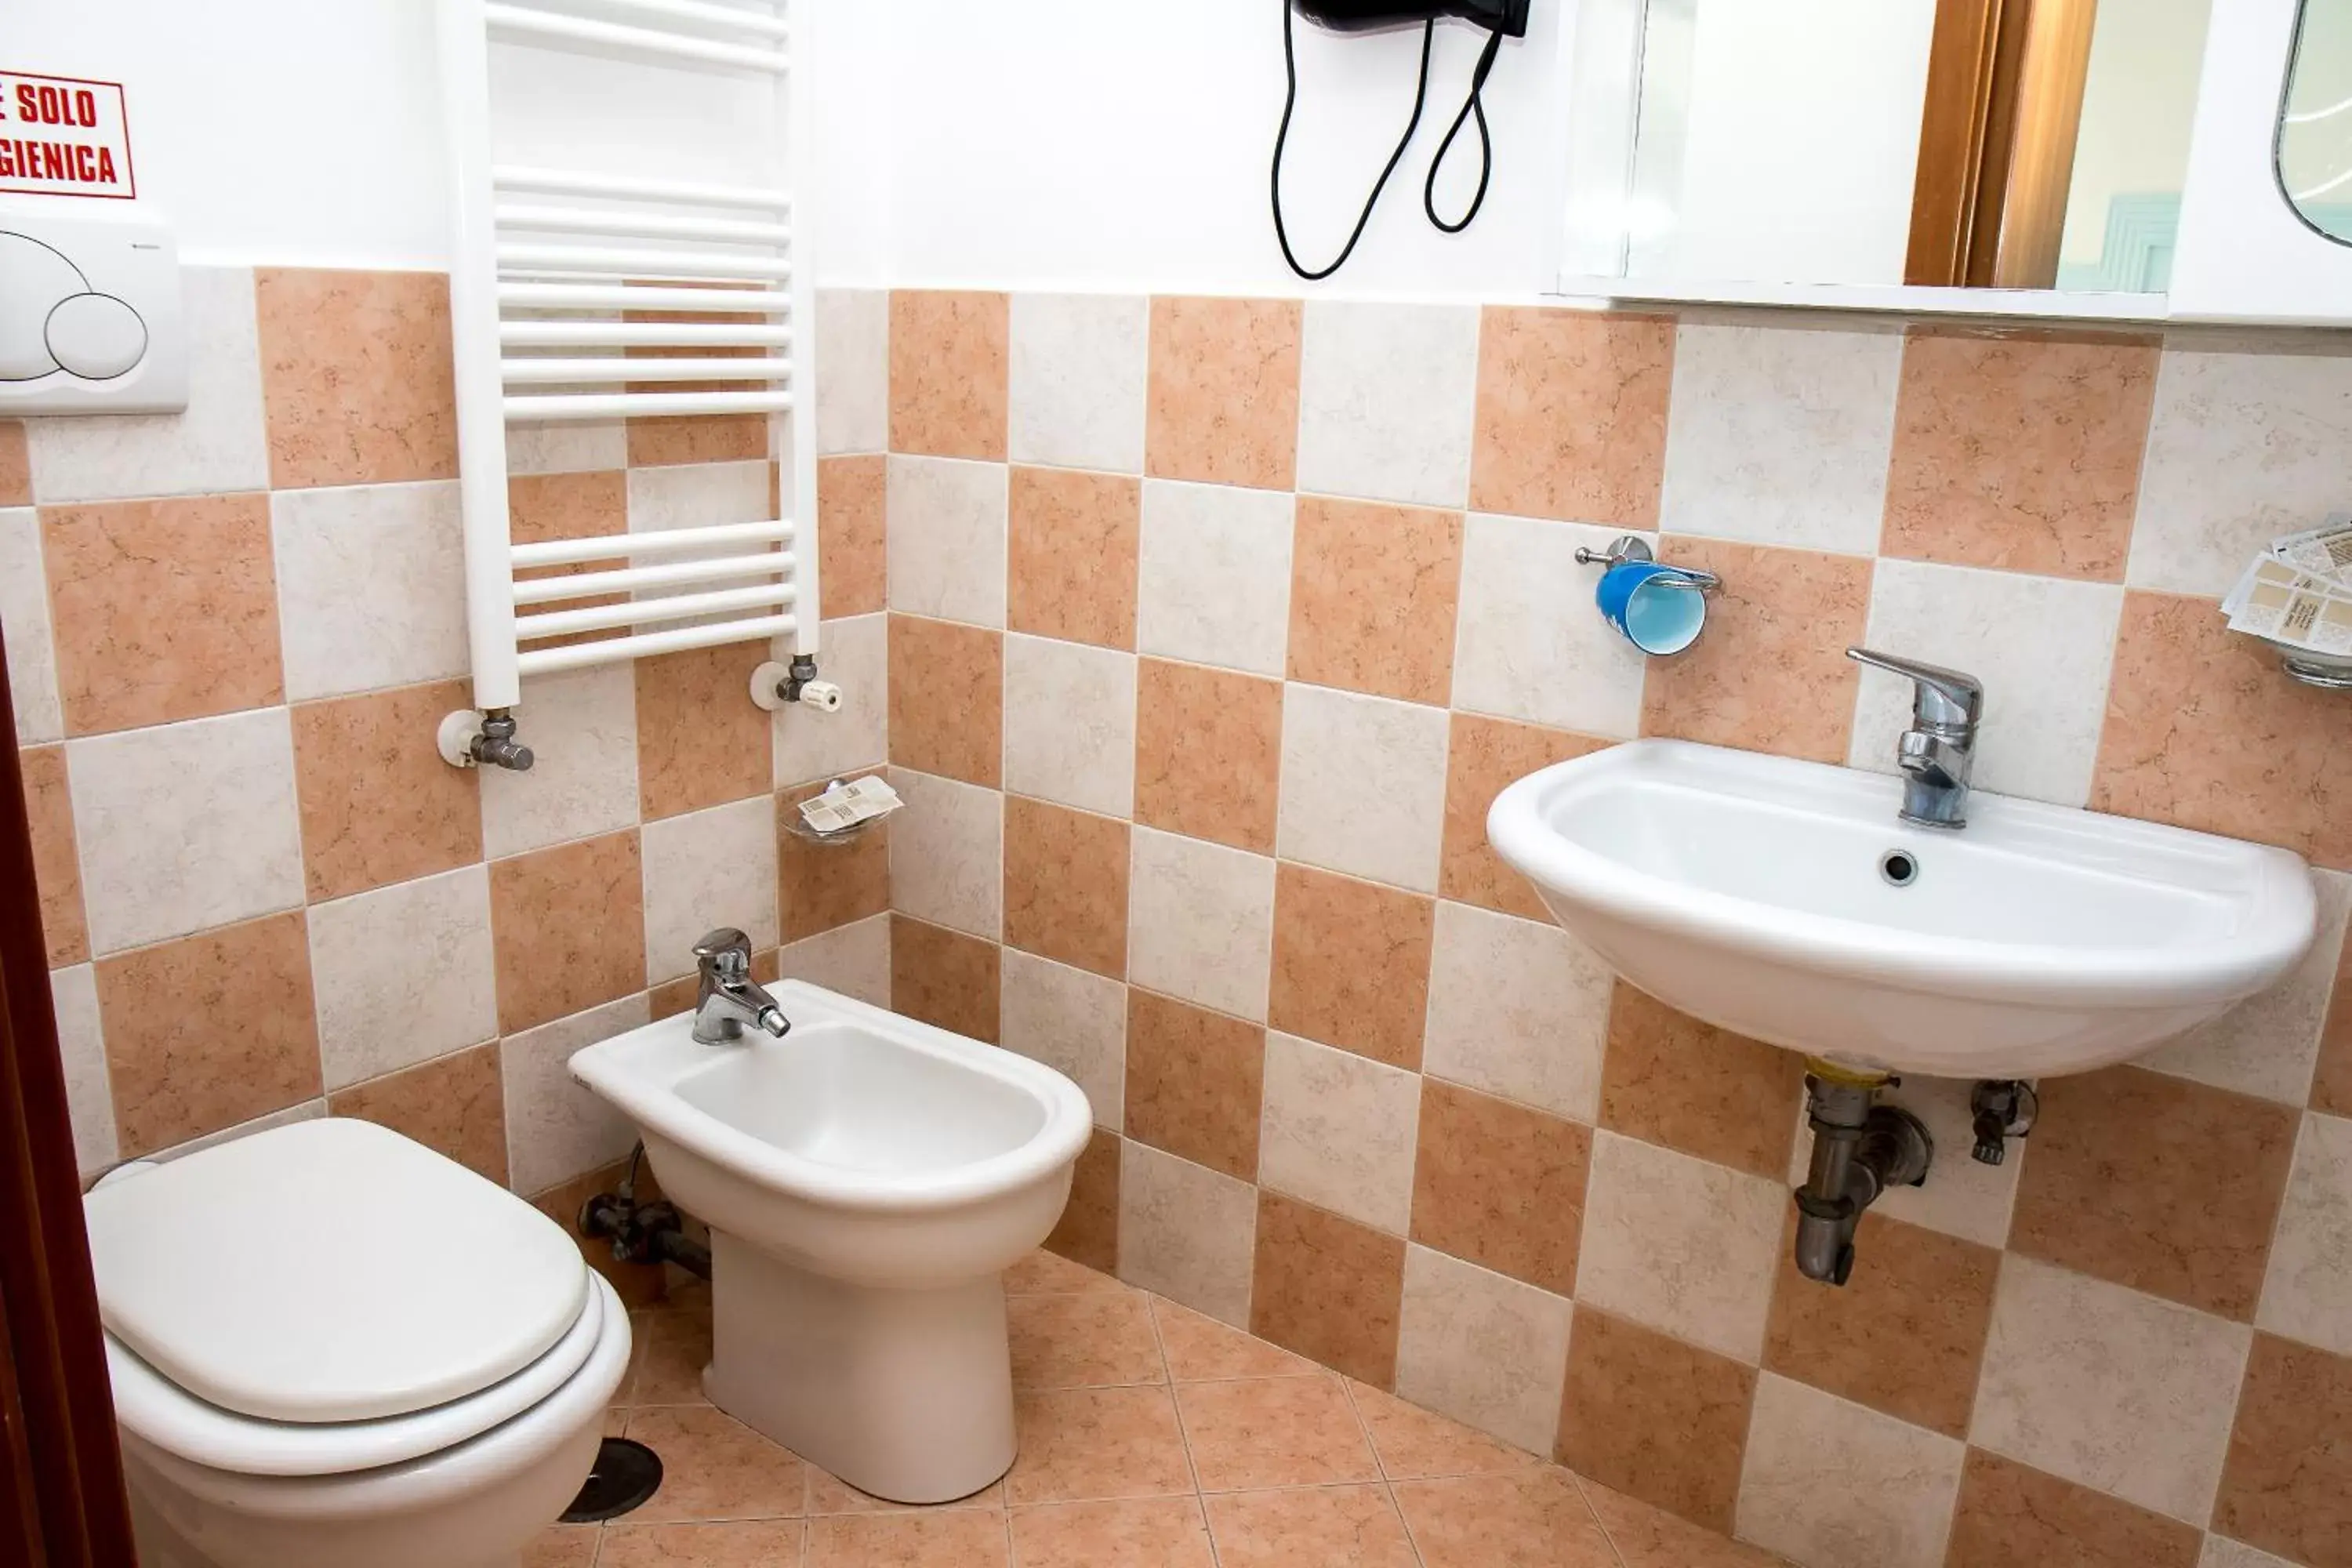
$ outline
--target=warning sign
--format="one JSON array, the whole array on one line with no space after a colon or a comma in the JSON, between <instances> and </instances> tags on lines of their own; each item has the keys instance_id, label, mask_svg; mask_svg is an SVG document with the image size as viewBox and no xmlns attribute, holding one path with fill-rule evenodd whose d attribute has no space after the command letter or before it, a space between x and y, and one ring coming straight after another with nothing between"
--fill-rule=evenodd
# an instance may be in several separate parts
<instances>
[{"instance_id":1,"label":"warning sign","mask_svg":"<svg viewBox=\"0 0 2352 1568\"><path fill-rule=\"evenodd\" d=\"M0 193L133 198L135 194L124 92L120 84L0 70Z\"/></svg>"}]
</instances>

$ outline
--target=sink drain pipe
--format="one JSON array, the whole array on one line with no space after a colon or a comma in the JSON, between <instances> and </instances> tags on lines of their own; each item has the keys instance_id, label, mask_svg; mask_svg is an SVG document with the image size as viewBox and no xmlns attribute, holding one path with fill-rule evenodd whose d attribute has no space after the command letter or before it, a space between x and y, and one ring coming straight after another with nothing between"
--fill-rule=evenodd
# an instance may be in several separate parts
<instances>
[{"instance_id":1,"label":"sink drain pipe","mask_svg":"<svg viewBox=\"0 0 2352 1568\"><path fill-rule=\"evenodd\" d=\"M609 1240L615 1262L641 1264L674 1263L707 1281L712 1276L710 1249L688 1237L679 1210L667 1202L639 1203L635 1197L635 1183L645 1150L642 1142L636 1143L625 1177L616 1193L598 1194L585 1201L576 1223L583 1237Z\"/></svg>"},{"instance_id":2,"label":"sink drain pipe","mask_svg":"<svg viewBox=\"0 0 2352 1568\"><path fill-rule=\"evenodd\" d=\"M1810 1124L1814 1139L1808 1180L1793 1194L1799 1215L1795 1246L1795 1263L1806 1278L1841 1287L1850 1279L1854 1259L1853 1237L1863 1212L1892 1185L1922 1185L1933 1159L1933 1142L1923 1123L1906 1110L1875 1103L1878 1092L1900 1081L1888 1074L1862 1071L1812 1058L1806 1077Z\"/></svg>"}]
</instances>

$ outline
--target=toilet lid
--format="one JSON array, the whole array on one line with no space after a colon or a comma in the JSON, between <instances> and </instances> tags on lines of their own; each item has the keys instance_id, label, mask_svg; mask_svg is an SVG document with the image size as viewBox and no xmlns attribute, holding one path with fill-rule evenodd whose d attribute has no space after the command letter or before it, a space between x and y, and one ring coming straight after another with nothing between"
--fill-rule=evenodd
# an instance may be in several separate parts
<instances>
[{"instance_id":1,"label":"toilet lid","mask_svg":"<svg viewBox=\"0 0 2352 1568\"><path fill-rule=\"evenodd\" d=\"M121 1342L184 1390L233 1412L283 1422L351 1422L409 1414L475 1393L531 1364L571 1331L588 1300L588 1272L578 1248L558 1225L500 1187L404 1137L363 1121L331 1117L267 1131L96 1188L84 1200L102 1321Z\"/></svg>"}]
</instances>

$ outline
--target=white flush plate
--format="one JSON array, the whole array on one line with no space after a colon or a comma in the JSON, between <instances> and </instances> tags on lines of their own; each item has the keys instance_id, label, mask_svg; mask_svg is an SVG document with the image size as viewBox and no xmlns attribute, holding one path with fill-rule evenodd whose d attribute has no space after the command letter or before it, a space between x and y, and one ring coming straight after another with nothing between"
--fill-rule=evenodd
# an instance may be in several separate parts
<instances>
[{"instance_id":1,"label":"white flush plate","mask_svg":"<svg viewBox=\"0 0 2352 1568\"><path fill-rule=\"evenodd\" d=\"M179 412L187 404L187 365L180 276L173 234L153 218L92 210L95 205L47 196L0 201L0 416Z\"/></svg>"}]
</instances>

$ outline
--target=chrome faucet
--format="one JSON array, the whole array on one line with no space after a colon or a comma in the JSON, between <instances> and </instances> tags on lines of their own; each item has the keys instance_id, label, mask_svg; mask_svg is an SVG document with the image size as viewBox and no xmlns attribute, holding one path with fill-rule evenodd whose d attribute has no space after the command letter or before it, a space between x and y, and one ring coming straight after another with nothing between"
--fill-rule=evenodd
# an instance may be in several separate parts
<instances>
[{"instance_id":1,"label":"chrome faucet","mask_svg":"<svg viewBox=\"0 0 2352 1568\"><path fill-rule=\"evenodd\" d=\"M1983 685L1975 676L1856 647L1847 648L1847 656L1857 662L1905 677L1915 682L1913 724L1898 740L1897 763L1906 778L1901 819L1924 826L1951 829L1964 828L1978 729L1982 710Z\"/></svg>"},{"instance_id":2,"label":"chrome faucet","mask_svg":"<svg viewBox=\"0 0 2352 1568\"><path fill-rule=\"evenodd\" d=\"M782 1038L792 1027L772 998L750 977L751 942L744 931L729 928L708 932L693 948L699 968L699 988L692 1031L693 1040L709 1046L740 1041L747 1024Z\"/></svg>"}]
</instances>

